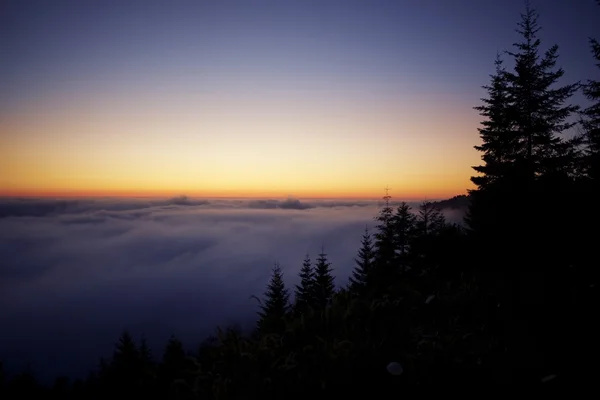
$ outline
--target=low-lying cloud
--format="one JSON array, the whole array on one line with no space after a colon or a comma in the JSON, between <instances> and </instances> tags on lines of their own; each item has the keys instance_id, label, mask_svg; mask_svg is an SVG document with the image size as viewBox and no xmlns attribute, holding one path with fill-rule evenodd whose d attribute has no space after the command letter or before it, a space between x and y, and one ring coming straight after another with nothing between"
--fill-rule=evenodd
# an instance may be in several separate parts
<instances>
[{"instance_id":1,"label":"low-lying cloud","mask_svg":"<svg viewBox=\"0 0 600 400\"><path fill-rule=\"evenodd\" d=\"M338 286L345 285L365 226L373 226L379 202L374 201L236 200L199 200L181 196L170 199L129 199L51 200L12 199L0 200L0 359L17 368L30 361L34 370L50 375L63 374L83 376L96 365L99 357L110 355L114 343L123 329L128 329L136 338L143 334L159 356L169 336L174 333L189 347L195 346L218 326L236 323L249 328L254 322L257 303L249 296L262 295L274 262L281 263L290 292L298 281L297 274L307 251L314 260L323 246L332 262Z\"/></svg>"}]
</instances>

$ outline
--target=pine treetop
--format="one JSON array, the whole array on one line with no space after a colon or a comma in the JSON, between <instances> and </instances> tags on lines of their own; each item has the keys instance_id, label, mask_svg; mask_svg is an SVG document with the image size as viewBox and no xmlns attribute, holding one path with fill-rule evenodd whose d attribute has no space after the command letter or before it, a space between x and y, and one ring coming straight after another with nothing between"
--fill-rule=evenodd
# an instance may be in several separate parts
<instances>
[{"instance_id":1,"label":"pine treetop","mask_svg":"<svg viewBox=\"0 0 600 400\"><path fill-rule=\"evenodd\" d=\"M131 335L128 331L123 331L120 337L118 342L115 347L115 351L114 358L135 357L138 353L138 349Z\"/></svg>"},{"instance_id":2,"label":"pine treetop","mask_svg":"<svg viewBox=\"0 0 600 400\"><path fill-rule=\"evenodd\" d=\"M264 294L265 298L264 302L261 306L261 312L258 314L263 318L273 316L283 316L288 312L289 306L289 294L283 279L283 273L279 264L276 262L272 270L271 279Z\"/></svg>"},{"instance_id":3,"label":"pine treetop","mask_svg":"<svg viewBox=\"0 0 600 400\"><path fill-rule=\"evenodd\" d=\"M331 264L328 260L327 255L323 248L322 249L317 258L315 268L315 277L314 284L315 300L318 307L324 307L332 298L335 291L334 278L332 274L333 270L330 268Z\"/></svg>"},{"instance_id":4,"label":"pine treetop","mask_svg":"<svg viewBox=\"0 0 600 400\"><path fill-rule=\"evenodd\" d=\"M300 279L300 283L295 286L295 312L301 313L306 311L313 306L313 289L315 276L315 272L312 266L309 254L307 253L303 262L303 264L299 274Z\"/></svg>"}]
</instances>

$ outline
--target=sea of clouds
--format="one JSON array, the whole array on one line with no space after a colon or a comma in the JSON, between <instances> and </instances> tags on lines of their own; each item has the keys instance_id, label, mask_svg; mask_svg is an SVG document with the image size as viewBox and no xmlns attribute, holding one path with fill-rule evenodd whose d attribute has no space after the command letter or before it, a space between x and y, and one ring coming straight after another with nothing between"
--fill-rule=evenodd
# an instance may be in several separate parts
<instances>
[{"instance_id":1,"label":"sea of clouds","mask_svg":"<svg viewBox=\"0 0 600 400\"><path fill-rule=\"evenodd\" d=\"M373 227L381 201L317 200L195 199L182 196L166 199L0 199L0 358L9 368L18 369L29 363L34 371L48 378L55 375L84 376L96 366L100 356L109 356L120 333L127 328L138 340L143 333L158 357L170 335L175 334L191 351L218 326L237 324L247 330L255 323L257 303L250 295L262 296L275 261L281 265L286 283L292 291L305 255L309 253L313 261L323 247L332 263L338 286L346 286L365 226ZM461 220L460 214L454 211L447 217L453 221Z\"/></svg>"}]
</instances>

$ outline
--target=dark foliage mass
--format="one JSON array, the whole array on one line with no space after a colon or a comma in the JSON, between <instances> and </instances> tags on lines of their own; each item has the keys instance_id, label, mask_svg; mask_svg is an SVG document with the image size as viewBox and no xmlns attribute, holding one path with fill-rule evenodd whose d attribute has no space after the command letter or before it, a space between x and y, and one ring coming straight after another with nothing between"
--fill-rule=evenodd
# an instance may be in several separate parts
<instances>
[{"instance_id":1,"label":"dark foliage mass","mask_svg":"<svg viewBox=\"0 0 600 400\"><path fill-rule=\"evenodd\" d=\"M504 55L514 61L514 69L506 71L500 54L483 102L476 108L482 116L481 144L475 147L482 155L482 164L474 167L474 191L446 201L457 208L468 207L465 227L448 223L438 209L445 204L424 202L414 211L406 202L393 209L387 192L373 230L365 230L348 285L335 283L332 264L323 247L313 263L307 253L291 297L278 263L259 306L257 327L248 335L233 327L218 330L195 349L187 349L173 336L158 359L143 339L137 340L124 331L110 360L102 360L87 379L74 381L59 376L51 387L41 387L29 370L10 377L0 369L0 393L3 398L58 396L65 398L144 398L177 399L304 398L311 395L345 396L356 393L391 396L407 384L448 386L471 385L562 383L579 387L593 382L599 334L596 319L598 269L595 252L595 237L587 229L599 225L598 198L599 116L600 98L597 80L575 85L562 83L563 70L557 67L557 46L551 46L542 54L535 11L527 7L518 26L522 40ZM582 111L569 103L571 97L580 87L593 104ZM568 137L572 116L581 115L582 135ZM600 62L598 41L591 40L592 54ZM573 219L571 209L579 209L586 215Z\"/></svg>"}]
</instances>

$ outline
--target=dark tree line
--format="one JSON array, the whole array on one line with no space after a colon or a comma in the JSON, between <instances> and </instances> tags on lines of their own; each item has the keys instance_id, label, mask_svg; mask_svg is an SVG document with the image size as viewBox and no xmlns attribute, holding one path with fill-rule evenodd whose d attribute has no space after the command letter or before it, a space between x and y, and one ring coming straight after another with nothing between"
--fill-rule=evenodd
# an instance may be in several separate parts
<instances>
[{"instance_id":1,"label":"dark tree line","mask_svg":"<svg viewBox=\"0 0 600 400\"><path fill-rule=\"evenodd\" d=\"M600 81L563 82L563 68L557 67L558 46L543 47L539 35L538 14L527 6L517 27L522 39L509 51L499 54L481 105L475 107L483 118L479 132L481 143L474 148L482 154L482 164L473 167L475 188L469 191L465 227L447 223L437 204L425 201L415 210L405 203L392 205L388 193L371 229L365 228L348 283L336 285L331 262L323 247L314 262L306 254L292 295L286 285L282 268L276 263L259 308L257 325L250 336L235 328L217 329L216 335L203 341L196 351L186 351L180 341L173 336L157 361L143 339L138 343L124 331L110 360L104 360L86 380L71 382L59 377L51 388L40 387L29 371L7 378L0 363L0 395L61 394L63 398L104 398L120 396L147 398L304 398L311 395L345 396L356 393L387 396L407 384L450 386L508 384L562 383L578 387L590 385L595 377L595 356L598 352L597 303L597 229L599 225L600 133ZM592 104L582 109L570 103L571 98L580 89ZM590 39L592 54L600 69L600 43ZM396 363L390 374L385 366ZM505 68L507 58L513 67Z\"/></svg>"}]
</instances>

